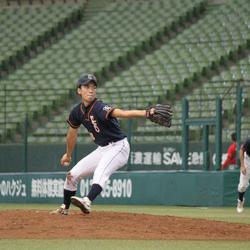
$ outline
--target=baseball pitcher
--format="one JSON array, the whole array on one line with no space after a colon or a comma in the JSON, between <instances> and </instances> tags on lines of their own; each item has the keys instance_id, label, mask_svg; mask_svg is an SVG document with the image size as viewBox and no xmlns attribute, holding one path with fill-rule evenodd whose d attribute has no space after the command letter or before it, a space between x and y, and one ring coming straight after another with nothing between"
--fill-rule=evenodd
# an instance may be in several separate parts
<instances>
[{"instance_id":1,"label":"baseball pitcher","mask_svg":"<svg viewBox=\"0 0 250 250\"><path fill-rule=\"evenodd\" d=\"M91 209L91 204L102 191L106 182L113 172L124 166L128 160L130 151L130 147L125 134L120 128L117 118L124 118L145 117L156 123L167 127L171 127L171 121L173 112L170 105L165 105L159 104L149 107L145 110L123 110L109 106L96 98L97 78L91 74L81 76L77 82L77 93L81 98L81 102L72 109L69 115L67 122L69 126L67 134L66 151L60 161L62 166L68 166L71 161L71 157L77 138L77 134L78 128L82 125L87 129L94 142L97 144L97 148L92 152L80 160L67 174L64 186L64 198L63 203L54 213L67 215L71 203L80 208L83 213L90 213ZM89 175L93 175L93 183L87 196L82 198L75 196L79 180Z\"/></svg>"}]
</instances>

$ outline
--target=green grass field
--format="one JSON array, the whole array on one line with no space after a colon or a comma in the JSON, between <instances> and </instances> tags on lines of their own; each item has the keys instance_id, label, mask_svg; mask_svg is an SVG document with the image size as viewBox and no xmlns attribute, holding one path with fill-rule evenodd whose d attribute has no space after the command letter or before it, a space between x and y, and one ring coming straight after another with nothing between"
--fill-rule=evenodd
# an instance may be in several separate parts
<instances>
[{"instance_id":1,"label":"green grass field","mask_svg":"<svg viewBox=\"0 0 250 250\"><path fill-rule=\"evenodd\" d=\"M93 250L106 249L112 250L117 249L126 250L130 249L135 250L149 249L172 250L176 250L187 249L196 250L200 249L205 250L219 250L223 249L232 250L237 249L246 250L250 250L250 241L213 241L177 240L179 241L171 240L148 240L144 241L140 240L74 240L76 239L68 240L4 240L0 240L0 249L6 250L10 249L17 250L45 250L55 249L62 250L87 249ZM234 207L220 208L187 207L155 206L122 206L100 205L93 206L93 210L100 211L128 212L161 215L169 215L185 217L200 218L212 220L223 221L234 223L241 223L250 224L250 208L246 208L242 214L237 214ZM33 209L50 210L54 209L57 205L37 204L0 204L0 210L13 209Z\"/></svg>"},{"instance_id":2,"label":"green grass field","mask_svg":"<svg viewBox=\"0 0 250 250\"><path fill-rule=\"evenodd\" d=\"M98 250L140 250L202 250L221 250L225 249L230 250L234 250L238 249L245 250L249 250L250 242L238 242L226 241L228 242L220 241L176 241L172 240L164 241L149 240L151 241L129 240L14 240L0 240L0 249L7 250L16 250L14 249L23 250L47 250L51 249L56 250Z\"/></svg>"}]
</instances>

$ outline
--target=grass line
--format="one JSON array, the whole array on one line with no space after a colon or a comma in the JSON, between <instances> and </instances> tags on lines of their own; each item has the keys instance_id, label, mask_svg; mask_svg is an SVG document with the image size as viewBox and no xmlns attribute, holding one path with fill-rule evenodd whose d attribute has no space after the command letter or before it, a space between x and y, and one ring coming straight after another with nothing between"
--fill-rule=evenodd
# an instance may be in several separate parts
<instances>
[{"instance_id":1,"label":"grass line","mask_svg":"<svg viewBox=\"0 0 250 250\"><path fill-rule=\"evenodd\" d=\"M116 249L123 250L165 250L191 250L201 250L199 249L208 250L224 250L222 249L231 250L239 249L244 250L249 250L250 245L249 241L197 241L193 241L182 240L184 241L168 240L163 241L157 240L148 240L144 241L140 240L14 240L0 240L0 249L3 250L45 250L43 249L50 250L69 250L67 249L76 250L82 249L101 250L112 250Z\"/></svg>"}]
</instances>

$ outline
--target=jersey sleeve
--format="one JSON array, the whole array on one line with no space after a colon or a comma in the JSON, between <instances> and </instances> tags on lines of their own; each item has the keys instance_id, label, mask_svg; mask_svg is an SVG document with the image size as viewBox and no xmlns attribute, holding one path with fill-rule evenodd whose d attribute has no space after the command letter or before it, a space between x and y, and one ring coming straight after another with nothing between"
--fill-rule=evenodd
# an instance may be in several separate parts
<instances>
[{"instance_id":1,"label":"jersey sleeve","mask_svg":"<svg viewBox=\"0 0 250 250\"><path fill-rule=\"evenodd\" d=\"M99 115L102 120L107 119L109 119L111 114L115 108L110 106L111 105L109 105L102 103L101 102Z\"/></svg>"},{"instance_id":2,"label":"jersey sleeve","mask_svg":"<svg viewBox=\"0 0 250 250\"><path fill-rule=\"evenodd\" d=\"M73 109L70 113L68 118L67 121L67 122L72 128L76 129L80 127L81 123L79 120L79 118L78 118L76 109Z\"/></svg>"}]
</instances>

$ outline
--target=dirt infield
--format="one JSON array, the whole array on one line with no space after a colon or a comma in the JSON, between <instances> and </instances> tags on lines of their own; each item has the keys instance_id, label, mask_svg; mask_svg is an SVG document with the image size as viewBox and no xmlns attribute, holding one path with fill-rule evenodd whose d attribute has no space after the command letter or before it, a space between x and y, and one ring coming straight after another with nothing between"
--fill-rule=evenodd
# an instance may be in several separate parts
<instances>
[{"instance_id":1,"label":"dirt infield","mask_svg":"<svg viewBox=\"0 0 250 250\"><path fill-rule=\"evenodd\" d=\"M68 216L63 215L51 214L47 211L28 210L11 210L9 211L0 211L0 239L7 239L13 238L18 239L85 239L160 239L165 240L169 239L202 240L250 240L250 225L244 224L229 223L199 219L184 218L171 216L160 216L144 214L109 212L93 212L89 215L85 215L78 211L74 211Z\"/></svg>"}]
</instances>

